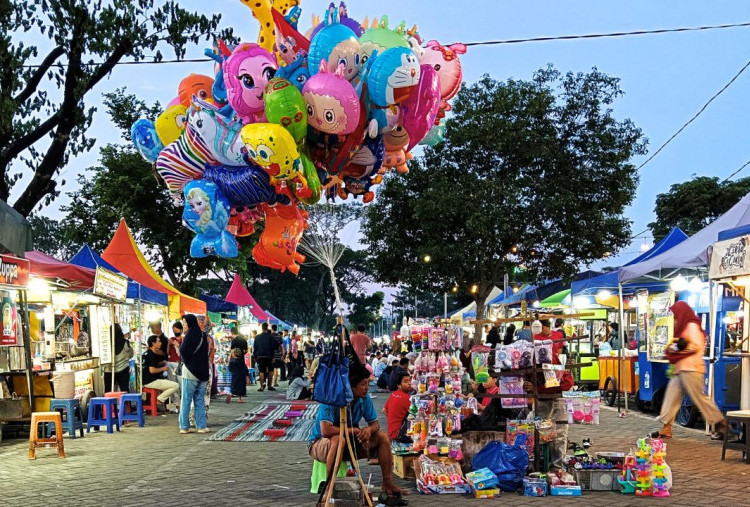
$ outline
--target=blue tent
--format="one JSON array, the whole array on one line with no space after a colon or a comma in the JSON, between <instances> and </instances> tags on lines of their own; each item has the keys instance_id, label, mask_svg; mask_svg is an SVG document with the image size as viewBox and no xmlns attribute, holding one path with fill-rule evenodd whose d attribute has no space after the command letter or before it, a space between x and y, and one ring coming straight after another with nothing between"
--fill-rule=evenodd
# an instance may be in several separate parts
<instances>
[{"instance_id":1,"label":"blue tent","mask_svg":"<svg viewBox=\"0 0 750 507\"><path fill-rule=\"evenodd\" d=\"M604 289L610 290L614 289L618 289L618 278L620 269L618 269L590 279L573 282L571 289L572 296L587 292L589 293ZM624 265L628 266L645 261L670 249L684 241L688 236L680 229L676 227L670 231L671 232L650 249ZM665 283L653 281L639 284L637 288L641 288L658 291L659 290L664 290Z\"/></svg>"},{"instance_id":2,"label":"blue tent","mask_svg":"<svg viewBox=\"0 0 750 507\"><path fill-rule=\"evenodd\" d=\"M267 310L265 310L266 314L270 317L271 317L270 322L271 324L275 324L281 328L284 329L292 330L293 328L292 326L285 322L281 320Z\"/></svg>"},{"instance_id":3,"label":"blue tent","mask_svg":"<svg viewBox=\"0 0 750 507\"><path fill-rule=\"evenodd\" d=\"M518 292L509 296L502 301L502 305L511 306L519 304L523 301L540 301L567 288L568 284L561 279L557 279L544 282L538 285L529 285L522 289ZM600 272L587 270L576 275L575 281L584 280L598 277Z\"/></svg>"},{"instance_id":4,"label":"blue tent","mask_svg":"<svg viewBox=\"0 0 750 507\"><path fill-rule=\"evenodd\" d=\"M228 302L218 297L206 294L202 294L197 297L206 303L207 311L215 313L236 313L238 307L236 304Z\"/></svg>"},{"instance_id":5,"label":"blue tent","mask_svg":"<svg viewBox=\"0 0 750 507\"><path fill-rule=\"evenodd\" d=\"M127 298L164 306L168 306L168 298L167 294L155 290L129 279L128 283ZM88 245L84 244L81 248L69 261L69 263L87 268L94 269L98 266L120 274L120 271L115 268L103 259Z\"/></svg>"}]
</instances>

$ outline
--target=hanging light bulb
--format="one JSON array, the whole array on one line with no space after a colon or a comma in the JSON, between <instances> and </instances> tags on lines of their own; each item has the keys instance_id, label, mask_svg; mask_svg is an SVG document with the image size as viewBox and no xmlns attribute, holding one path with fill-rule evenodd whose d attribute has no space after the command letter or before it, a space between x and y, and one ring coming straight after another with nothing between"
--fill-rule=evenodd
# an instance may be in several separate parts
<instances>
[{"instance_id":1,"label":"hanging light bulb","mask_svg":"<svg viewBox=\"0 0 750 507\"><path fill-rule=\"evenodd\" d=\"M671 289L677 292L681 292L688 289L688 283L686 279L680 274L670 282Z\"/></svg>"},{"instance_id":2,"label":"hanging light bulb","mask_svg":"<svg viewBox=\"0 0 750 507\"><path fill-rule=\"evenodd\" d=\"M533 301L532 305L534 308L538 308L542 305L541 304L539 300L534 300L536 301Z\"/></svg>"},{"instance_id":3,"label":"hanging light bulb","mask_svg":"<svg viewBox=\"0 0 750 507\"><path fill-rule=\"evenodd\" d=\"M644 242L640 247L641 252L645 252L649 250L651 248L649 244L644 241Z\"/></svg>"},{"instance_id":4,"label":"hanging light bulb","mask_svg":"<svg viewBox=\"0 0 750 507\"><path fill-rule=\"evenodd\" d=\"M606 289L601 289L603 290L598 291L597 296L598 297L602 299L607 299L613 296L611 291Z\"/></svg>"},{"instance_id":5,"label":"hanging light bulb","mask_svg":"<svg viewBox=\"0 0 750 507\"><path fill-rule=\"evenodd\" d=\"M700 292L702 289L703 283L701 279L697 276L695 276L688 284L688 289L692 292Z\"/></svg>"}]
</instances>

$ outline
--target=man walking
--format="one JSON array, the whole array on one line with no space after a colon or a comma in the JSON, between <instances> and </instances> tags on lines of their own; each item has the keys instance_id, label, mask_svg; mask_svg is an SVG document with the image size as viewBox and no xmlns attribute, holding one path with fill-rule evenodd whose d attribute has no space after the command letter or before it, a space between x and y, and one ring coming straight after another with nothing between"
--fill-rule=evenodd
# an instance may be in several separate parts
<instances>
[{"instance_id":1,"label":"man walking","mask_svg":"<svg viewBox=\"0 0 750 507\"><path fill-rule=\"evenodd\" d=\"M269 391L275 391L273 384L273 367L275 343L274 336L269 332L268 323L262 323L262 332L255 338L253 354L259 371L260 381L260 386L259 391L264 391L267 382Z\"/></svg>"},{"instance_id":2,"label":"man walking","mask_svg":"<svg viewBox=\"0 0 750 507\"><path fill-rule=\"evenodd\" d=\"M350 341L362 365L366 365L366 350L370 347L371 341L370 337L364 333L365 329L366 329L364 325L359 325L357 328L357 332L350 336Z\"/></svg>"}]
</instances>

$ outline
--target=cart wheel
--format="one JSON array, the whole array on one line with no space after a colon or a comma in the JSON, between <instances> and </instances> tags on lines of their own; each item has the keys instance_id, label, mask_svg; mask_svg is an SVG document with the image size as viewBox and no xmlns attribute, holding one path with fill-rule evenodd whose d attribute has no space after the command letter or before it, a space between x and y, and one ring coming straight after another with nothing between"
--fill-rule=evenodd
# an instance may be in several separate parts
<instances>
[{"instance_id":1,"label":"cart wheel","mask_svg":"<svg viewBox=\"0 0 750 507\"><path fill-rule=\"evenodd\" d=\"M661 388L654 392L651 404L651 412L656 415L660 414L666 388Z\"/></svg>"},{"instance_id":2,"label":"cart wheel","mask_svg":"<svg viewBox=\"0 0 750 507\"><path fill-rule=\"evenodd\" d=\"M616 379L612 377L609 377L605 380L603 392L605 400L608 406L614 406L616 402L618 392L617 389L617 383Z\"/></svg>"},{"instance_id":3,"label":"cart wheel","mask_svg":"<svg viewBox=\"0 0 750 507\"><path fill-rule=\"evenodd\" d=\"M676 421L682 426L690 428L694 427L697 422L699 416L699 412L697 408L693 403L689 396L684 396L682 404L676 416Z\"/></svg>"},{"instance_id":4,"label":"cart wheel","mask_svg":"<svg viewBox=\"0 0 750 507\"><path fill-rule=\"evenodd\" d=\"M635 401L636 407L639 411L644 412L650 412L651 408L651 402L646 401L641 399L640 394L640 389L635 394Z\"/></svg>"}]
</instances>

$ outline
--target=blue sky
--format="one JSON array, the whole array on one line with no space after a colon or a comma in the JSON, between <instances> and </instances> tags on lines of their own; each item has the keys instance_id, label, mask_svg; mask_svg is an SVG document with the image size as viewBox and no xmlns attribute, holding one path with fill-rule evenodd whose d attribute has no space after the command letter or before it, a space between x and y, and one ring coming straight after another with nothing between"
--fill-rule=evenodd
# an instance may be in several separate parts
<instances>
[{"instance_id":1,"label":"blue sky","mask_svg":"<svg viewBox=\"0 0 750 507\"><path fill-rule=\"evenodd\" d=\"M472 47L462 58L465 82L473 82L486 72L496 79L529 79L534 71L550 63L561 71L586 71L595 66L605 73L619 77L626 95L613 104L617 118L631 118L650 140L650 150L654 150L688 119L747 62L750 43L750 27L720 30L588 40L540 42L520 44ZM393 25L403 19L410 25L416 23L423 38L445 43L709 25L750 21L750 3L746 1L652 1L606 2L589 0L547 1L535 0L450 2L444 1L349 0L349 15L358 19L388 14ZM668 190L671 184L688 180L693 174L726 177L750 158L748 89L750 74L748 70L666 149L641 170L639 190L627 212L636 233L642 231L652 219L655 194ZM177 82L191 72L210 74L211 64L188 63L150 66L121 66L88 97L88 104L101 104L101 94L125 86L145 100L167 102L176 95ZM210 1L182 1L183 6L208 14L221 8L224 26L233 26L237 35L254 42L258 25L247 8L237 0ZM92 129L99 145L117 141L117 133L100 106ZM96 162L97 150L72 160L65 172L65 192L74 189L74 175ZM302 29L309 28L311 13L322 14L329 1L303 0ZM644 239L638 239L615 260L625 262L636 255ZM58 206L68 200L62 197L45 212L52 217L59 216ZM187 58L201 57L204 45L188 48ZM356 231L347 231L345 237L356 238ZM750 175L749 167L737 177ZM637 166L647 157L634 160ZM174 56L164 50L166 59Z\"/></svg>"}]
</instances>

